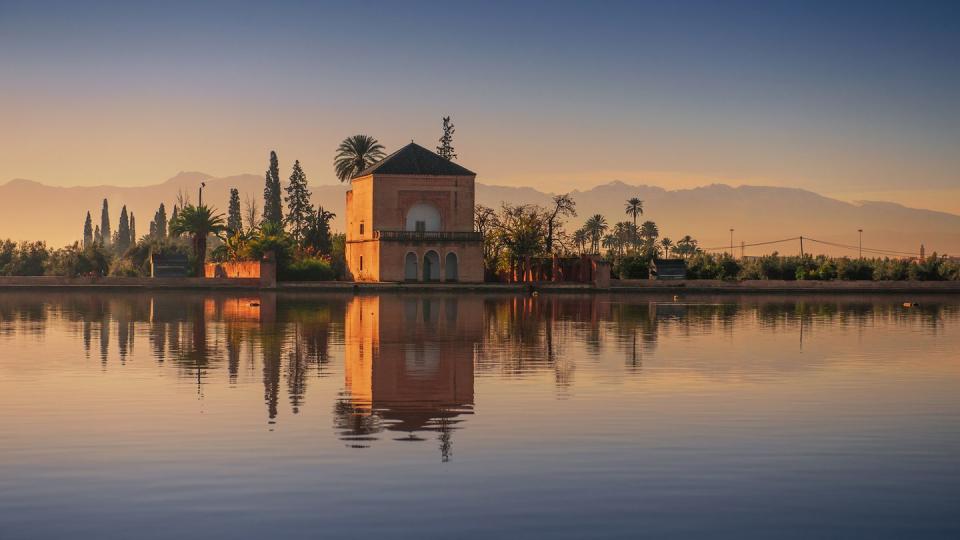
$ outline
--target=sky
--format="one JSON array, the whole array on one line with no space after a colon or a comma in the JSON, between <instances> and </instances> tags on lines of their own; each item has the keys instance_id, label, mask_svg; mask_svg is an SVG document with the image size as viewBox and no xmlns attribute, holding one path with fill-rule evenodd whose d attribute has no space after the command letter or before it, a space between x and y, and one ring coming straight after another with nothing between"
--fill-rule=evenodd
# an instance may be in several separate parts
<instances>
[{"instance_id":1,"label":"sky","mask_svg":"<svg viewBox=\"0 0 960 540\"><path fill-rule=\"evenodd\" d=\"M617 180L679 189L718 182L799 187L848 200L887 200L960 214L960 2L494 2L94 2L0 1L0 183L20 177L54 185L143 185L160 183L180 171L202 171L216 177L264 171L270 150L277 150L284 168L299 158L312 183L336 183L331 163L337 142L354 133L374 134L390 151L412 140L435 148L443 115L453 116L458 159L485 183L529 186L557 193Z\"/></svg>"}]
</instances>

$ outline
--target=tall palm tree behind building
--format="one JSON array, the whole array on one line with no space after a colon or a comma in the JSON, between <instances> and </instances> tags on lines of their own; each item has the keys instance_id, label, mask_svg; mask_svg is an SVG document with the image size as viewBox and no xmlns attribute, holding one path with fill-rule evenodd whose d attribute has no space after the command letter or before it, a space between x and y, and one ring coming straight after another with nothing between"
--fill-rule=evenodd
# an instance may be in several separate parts
<instances>
[{"instance_id":1,"label":"tall palm tree behind building","mask_svg":"<svg viewBox=\"0 0 960 540\"><path fill-rule=\"evenodd\" d=\"M348 137L338 146L334 164L336 173L341 182L349 181L360 172L379 161L385 156L384 147L372 136L360 134Z\"/></svg>"}]
</instances>

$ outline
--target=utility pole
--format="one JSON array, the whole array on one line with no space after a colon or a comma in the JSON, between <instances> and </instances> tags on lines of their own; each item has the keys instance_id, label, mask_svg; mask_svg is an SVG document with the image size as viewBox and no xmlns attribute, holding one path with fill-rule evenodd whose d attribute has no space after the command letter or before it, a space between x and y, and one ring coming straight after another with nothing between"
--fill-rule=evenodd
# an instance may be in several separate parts
<instances>
[{"instance_id":1,"label":"utility pole","mask_svg":"<svg viewBox=\"0 0 960 540\"><path fill-rule=\"evenodd\" d=\"M745 243L742 239L741 244L741 259L744 259L745 255Z\"/></svg>"},{"instance_id":2,"label":"utility pole","mask_svg":"<svg viewBox=\"0 0 960 540\"><path fill-rule=\"evenodd\" d=\"M731 228L729 229L730 235L730 253L732 258L735 254L734 253L734 249L733 236L734 230L735 229Z\"/></svg>"},{"instance_id":3,"label":"utility pole","mask_svg":"<svg viewBox=\"0 0 960 540\"><path fill-rule=\"evenodd\" d=\"M858 229L859 237L859 258L862 259L862 237L863 229L861 228L862 229Z\"/></svg>"},{"instance_id":4,"label":"utility pole","mask_svg":"<svg viewBox=\"0 0 960 540\"><path fill-rule=\"evenodd\" d=\"M801 260L804 256L803 242L803 238L802 234L799 238L800 242L800 254Z\"/></svg>"}]
</instances>

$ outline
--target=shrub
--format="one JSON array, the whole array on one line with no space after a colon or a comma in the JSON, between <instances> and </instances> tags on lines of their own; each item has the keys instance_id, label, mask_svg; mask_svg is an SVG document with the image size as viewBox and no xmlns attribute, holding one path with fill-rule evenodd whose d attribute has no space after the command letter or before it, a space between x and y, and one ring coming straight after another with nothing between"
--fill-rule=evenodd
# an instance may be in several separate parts
<instances>
[{"instance_id":1,"label":"shrub","mask_svg":"<svg viewBox=\"0 0 960 540\"><path fill-rule=\"evenodd\" d=\"M72 277L89 275L104 276L109 272L111 256L101 245L93 245L86 248L81 248L78 242L74 244L51 252L46 264L45 274Z\"/></svg>"},{"instance_id":2,"label":"shrub","mask_svg":"<svg viewBox=\"0 0 960 540\"><path fill-rule=\"evenodd\" d=\"M719 271L717 277L720 279L729 280L733 280L738 278L741 272L742 268L741 264L738 261L728 254L723 254L720 258L718 262Z\"/></svg>"},{"instance_id":3,"label":"shrub","mask_svg":"<svg viewBox=\"0 0 960 540\"><path fill-rule=\"evenodd\" d=\"M317 258L304 258L288 264L285 268L280 268L280 279L288 281L329 281L335 279L335 274L329 262L323 259Z\"/></svg>"},{"instance_id":4,"label":"shrub","mask_svg":"<svg viewBox=\"0 0 960 540\"><path fill-rule=\"evenodd\" d=\"M841 280L872 280L874 272L872 266L862 259L855 259L843 258L838 260L837 268L837 272Z\"/></svg>"},{"instance_id":5,"label":"shrub","mask_svg":"<svg viewBox=\"0 0 960 540\"><path fill-rule=\"evenodd\" d=\"M649 261L644 257L632 255L621 257L614 267L614 273L621 279L645 279L649 278Z\"/></svg>"},{"instance_id":6,"label":"shrub","mask_svg":"<svg viewBox=\"0 0 960 540\"><path fill-rule=\"evenodd\" d=\"M5 240L0 247L0 274L12 276L44 276L46 264L50 254L44 242L22 242L18 244L10 240Z\"/></svg>"}]
</instances>

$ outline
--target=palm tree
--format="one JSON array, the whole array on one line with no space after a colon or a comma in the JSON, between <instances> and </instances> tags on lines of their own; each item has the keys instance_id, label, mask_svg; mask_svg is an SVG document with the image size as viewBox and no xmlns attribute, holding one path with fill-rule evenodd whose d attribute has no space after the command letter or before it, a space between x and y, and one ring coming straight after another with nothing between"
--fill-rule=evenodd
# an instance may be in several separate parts
<instances>
[{"instance_id":1,"label":"palm tree","mask_svg":"<svg viewBox=\"0 0 960 540\"><path fill-rule=\"evenodd\" d=\"M380 160L385 156L384 147L372 136L360 134L348 137L338 146L334 164L336 173L341 182L349 181L359 173Z\"/></svg>"},{"instance_id":2,"label":"palm tree","mask_svg":"<svg viewBox=\"0 0 960 540\"><path fill-rule=\"evenodd\" d=\"M211 234L219 236L226 230L223 214L214 214L215 210L205 205L195 206L189 204L182 208L175 219L170 222L169 227L171 233L178 236L186 234L192 235L192 244L198 267L202 270L206 259L207 237Z\"/></svg>"},{"instance_id":3,"label":"palm tree","mask_svg":"<svg viewBox=\"0 0 960 540\"><path fill-rule=\"evenodd\" d=\"M663 250L664 258L668 258L670 253L673 243L669 238L665 237L660 240L661 246Z\"/></svg>"},{"instance_id":4,"label":"palm tree","mask_svg":"<svg viewBox=\"0 0 960 540\"><path fill-rule=\"evenodd\" d=\"M652 221L645 221L640 227L639 233L640 237L649 242L654 241L659 237L659 231L657 225Z\"/></svg>"},{"instance_id":5,"label":"palm tree","mask_svg":"<svg viewBox=\"0 0 960 540\"><path fill-rule=\"evenodd\" d=\"M698 242L689 235L685 235L682 239L678 241L674 249L675 253L686 259L693 255L698 249Z\"/></svg>"},{"instance_id":6,"label":"palm tree","mask_svg":"<svg viewBox=\"0 0 960 540\"><path fill-rule=\"evenodd\" d=\"M632 242L633 238L633 226L630 222L622 221L615 224L613 233L617 240L617 256L623 256L626 246Z\"/></svg>"},{"instance_id":7,"label":"palm tree","mask_svg":"<svg viewBox=\"0 0 960 540\"><path fill-rule=\"evenodd\" d=\"M636 229L637 221L637 217L643 214L643 201L636 197L632 197L627 202L625 208L625 214L632 216L633 220L634 229ZM637 243L636 238L633 241L635 249Z\"/></svg>"},{"instance_id":8,"label":"palm tree","mask_svg":"<svg viewBox=\"0 0 960 540\"><path fill-rule=\"evenodd\" d=\"M592 253L599 253L599 251L601 240L604 234L608 229L608 225L604 216L600 214L596 214L588 219L585 225L585 228L591 240Z\"/></svg>"},{"instance_id":9,"label":"palm tree","mask_svg":"<svg viewBox=\"0 0 960 540\"><path fill-rule=\"evenodd\" d=\"M589 235L585 228L581 227L574 232L573 237L573 241L577 247L580 255L582 255L585 251L587 243L589 239Z\"/></svg>"}]
</instances>

